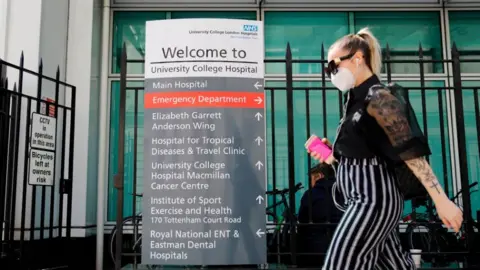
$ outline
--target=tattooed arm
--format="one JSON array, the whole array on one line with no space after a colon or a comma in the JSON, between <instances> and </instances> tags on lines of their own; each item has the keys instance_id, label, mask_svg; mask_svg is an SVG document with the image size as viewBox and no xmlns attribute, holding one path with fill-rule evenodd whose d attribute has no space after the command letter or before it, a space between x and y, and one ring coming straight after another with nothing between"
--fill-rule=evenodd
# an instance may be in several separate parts
<instances>
[{"instance_id":1,"label":"tattooed arm","mask_svg":"<svg viewBox=\"0 0 480 270\"><path fill-rule=\"evenodd\" d=\"M381 89L382 90L377 90L371 95L367 110L369 114L375 118L377 122L383 129L394 147L398 147L403 145L413 138L412 130L409 125L407 114L407 108L394 96L389 91ZM408 153L401 153L400 155L404 154L404 160L407 165L422 183L434 201L441 198L445 198L446 196L443 190L433 172L430 166L424 157L410 158L407 157Z\"/></svg>"}]
</instances>

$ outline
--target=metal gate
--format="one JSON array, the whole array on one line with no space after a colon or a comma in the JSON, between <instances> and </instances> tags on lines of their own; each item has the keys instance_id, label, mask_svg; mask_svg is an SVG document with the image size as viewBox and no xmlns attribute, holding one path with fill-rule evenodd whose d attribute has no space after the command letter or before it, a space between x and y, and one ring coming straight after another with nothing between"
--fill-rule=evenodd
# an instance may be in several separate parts
<instances>
[{"instance_id":1,"label":"metal gate","mask_svg":"<svg viewBox=\"0 0 480 270\"><path fill-rule=\"evenodd\" d=\"M73 147L75 123L75 87L60 80L60 70L58 66L55 79L43 74L43 65L41 59L37 72L25 68L23 53L18 65L0 60L0 143L0 269L33 269L64 268L68 267L68 258L72 256L68 251L71 234L73 162L74 151Z\"/></svg>"},{"instance_id":2,"label":"metal gate","mask_svg":"<svg viewBox=\"0 0 480 270\"><path fill-rule=\"evenodd\" d=\"M478 233L474 229L476 218L472 212L469 185L478 179L469 179L468 164L473 157L467 156L466 128L476 130L478 135L477 148L470 150L480 152L480 115L479 92L480 86L462 86L461 65L471 63L480 63L480 60L463 59L454 44L451 51L451 59L433 60L428 57L420 46L415 59L402 59L402 52L391 52L387 46L383 52L384 60L384 72L388 83L392 81L392 66L396 64L413 64L418 71L418 76L415 80L420 87L405 87L410 94L419 94L420 98L422 118L419 122L423 124L424 129L432 122L427 119L426 93L433 93L438 107L440 126L447 126L456 131L451 139L457 152L456 159L453 163L447 153L449 145L447 145L449 132L440 128L442 165L445 173L451 161L456 170L455 174L461 178L461 184L455 189L460 190L461 201L459 203L464 210L465 245L453 251L441 250L423 253L432 258L433 267L439 267L434 258L438 257L459 262L463 269L478 269L479 261L475 257L478 252ZM310 110L313 106L309 97L316 93L321 95L323 104L314 104L323 108L322 117L322 126L325 136L327 132L327 112L326 95L338 95L338 104L330 104L330 108L335 109L342 114L343 98L340 92L334 88L327 86L327 79L322 67L327 62L322 44L321 59L295 59L287 43L285 59L265 60L265 64L274 64L283 65L285 69L284 87L270 87L266 85L265 90L267 94L266 101L271 113L266 115L270 120L270 129L275 131L275 106L275 95L286 95L286 130L288 155L283 163L276 158L275 142L270 150L274 158L270 160L268 166L272 167L272 188L277 189L278 178L288 178L288 188L293 189L299 180L295 178L295 171L299 169L295 156L294 138L296 121L306 121L306 141L311 132ZM136 135L139 123L138 116L143 87L127 86L127 65L131 63L143 63L143 59L128 59L124 45L121 58L120 89L120 118L118 148L118 164L110 164L118 168L115 177L115 186L117 190L117 221L113 236L114 250L110 250L114 257L117 270L127 263L140 264L139 242L141 238L141 214L136 214L137 196L125 193L124 188L126 181L133 181L133 192L136 193L137 183L136 161L137 157L137 144L144 139ZM298 224L292 219L285 243L279 243L269 248L268 264L280 264L290 267L297 267L306 257L321 256L326 253L310 253L299 250L297 231L297 227L328 226L335 225L328 223L316 224L312 222L305 224ZM134 119L133 154L134 177L126 180L123 173L125 162L125 116L133 114ZM319 86L298 87L293 77L293 67L301 64L320 65L320 74L316 81ZM447 71L444 86L427 87L426 73L425 69L426 65L439 66ZM464 116L464 95L468 92L473 94L474 116L477 120L474 126L466 126ZM133 216L124 217L124 194L133 200ZM437 176L444 186L446 193L452 195L454 191L448 188L454 186L446 174ZM291 209L297 209L295 192L290 192L287 199ZM127 112L126 107L127 93L134 95L134 108ZM303 93L306 102L299 107L294 102L294 94ZM295 119L294 110L305 110L306 119ZM271 132L271 136L266 138L274 143L277 139L275 132ZM283 175L277 174L276 167L282 167L287 172ZM308 165L312 164L310 157L305 153ZM435 222L430 215L426 223ZM449 116L444 117L443 112L450 110ZM273 196L273 205L280 199ZM412 216L415 220L415 206ZM124 238L128 238L130 243L126 243ZM431 206L431 201L425 203ZM310 221L312 216L310 211Z\"/></svg>"}]
</instances>

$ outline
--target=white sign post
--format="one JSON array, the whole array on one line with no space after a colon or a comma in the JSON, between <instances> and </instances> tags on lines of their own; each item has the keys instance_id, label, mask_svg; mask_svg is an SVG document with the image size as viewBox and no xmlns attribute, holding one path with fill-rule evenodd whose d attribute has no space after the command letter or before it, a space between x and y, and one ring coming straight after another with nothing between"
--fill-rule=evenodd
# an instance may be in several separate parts
<instances>
[{"instance_id":1,"label":"white sign post","mask_svg":"<svg viewBox=\"0 0 480 270\"><path fill-rule=\"evenodd\" d=\"M56 143L56 119L52 117L36 113L32 113L32 119L30 145L29 174L29 185L35 185L52 186L54 183L55 157Z\"/></svg>"}]
</instances>

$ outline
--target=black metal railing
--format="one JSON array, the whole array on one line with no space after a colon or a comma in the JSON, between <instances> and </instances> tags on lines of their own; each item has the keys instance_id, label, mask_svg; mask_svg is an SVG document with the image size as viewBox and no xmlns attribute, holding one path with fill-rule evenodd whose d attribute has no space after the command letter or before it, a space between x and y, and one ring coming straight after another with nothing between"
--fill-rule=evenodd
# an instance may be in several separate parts
<instances>
[{"instance_id":1,"label":"black metal railing","mask_svg":"<svg viewBox=\"0 0 480 270\"><path fill-rule=\"evenodd\" d=\"M43 74L43 65L41 59L37 71L25 68L23 52L18 65L0 59L0 124L0 234L1 238L0 253L0 269L34 269L65 266L68 262L68 246L71 236L72 204L72 190L75 122L75 105L76 87L61 80L60 67L57 68L55 79ZM49 147L41 147L36 143L42 135L42 130L37 134L34 128L39 123L33 123L34 119L42 119L37 122L48 121L55 121L54 131L50 130ZM33 157L33 152L40 154L43 158L36 163L37 157ZM53 178L53 183L44 181ZM34 180L32 176L40 176Z\"/></svg>"},{"instance_id":2,"label":"black metal railing","mask_svg":"<svg viewBox=\"0 0 480 270\"><path fill-rule=\"evenodd\" d=\"M460 53L454 44L451 59L435 59L425 57L421 45L417 53L418 59L401 60L399 56L392 60L388 44L383 52L386 81L393 82L392 65L409 64L419 73L410 76L409 81L417 86L403 85L408 93L407 97L414 106L419 121L434 151L429 161L436 164L437 175L447 194L453 195L455 191L461 190L461 206L464 212L466 230L463 236L465 245L453 251L449 250L425 251L425 256L431 257L432 267L441 266L436 256L447 260L460 262L465 269L474 265L478 234L474 230L477 224L472 215L472 205L468 185L480 179L470 179L480 172L469 173L469 164L475 164L475 157L480 156L480 126L478 92L480 82L473 82L479 85L463 87L460 64L465 63L480 62L480 60L460 60ZM269 137L268 148L269 186L273 189L280 188L282 180L291 189L300 181L312 188L308 179L298 179L299 175L307 178L307 170L313 163L303 148L303 143L315 129L326 136L330 126L336 126L342 115L343 95L330 85L322 66L326 64L325 50L322 45L320 59L295 59L288 44L285 59L265 59L265 65L284 65L285 75L282 87L265 85ZM128 59L124 47L121 59L120 88L120 117L118 147L118 163L110 166L117 166L117 175L115 175L115 187L117 191L117 215L114 256L117 267L125 263L125 257L135 258L127 262L139 263L139 250L125 251L123 227L133 225L133 241L128 235L129 241L136 242L141 233L140 219L125 223L124 208L125 184L133 185L133 194L141 192L137 188L137 144L144 138L137 138L137 128L144 128L139 126L138 115L142 100L138 98L144 87L131 87L127 85L127 64L132 63L144 63L143 59ZM284 243L278 243L269 248L268 259L269 264L283 264L289 266L300 266L306 256L323 256L325 252L313 253L298 250L297 228L302 227L336 226L331 223L316 224L312 222L312 210L310 206L309 215L310 222L304 225L290 219L290 229ZM133 159L134 170L132 179L124 179L125 131L125 116L133 113L134 118ZM293 72L293 66L302 64L319 65L321 73L309 82L314 86L299 86ZM465 91L473 91L474 121L465 122ZM467 152L466 129L476 129L478 149ZM416 219L417 206L433 207L431 201L412 201L412 214L407 216ZM426 74L425 69L427 65L438 67L430 70L446 69L445 75L433 76ZM132 90L135 98L133 111L126 112L126 96ZM292 191L288 196L290 208L297 212L298 196ZM277 147L278 140L284 143L287 149L282 156ZM136 215L138 210L135 196L131 196L133 203L132 215ZM321 118L320 124L313 121L312 111L316 111ZM298 104L295 98L301 92L304 103ZM287 101L283 104L278 104L277 96L283 96ZM435 223L433 214L428 212L428 223ZM443 80L442 85L431 85L431 80ZM459 176L462 181L458 188L454 182ZM271 199L272 204L277 204L278 198L274 195ZM276 115L282 110L281 121L277 121ZM400 231L404 231L408 224L401 224ZM338 115L336 119L331 120L331 114ZM302 123L303 129L298 129L298 123ZM283 209L274 208L275 214ZM300 109L306 113L299 116ZM315 95L317 103L312 104ZM281 135L277 134L279 130L283 131ZM420 237L422 232L414 235ZM432 131L439 134L429 134ZM435 110L430 110L433 105Z\"/></svg>"}]
</instances>

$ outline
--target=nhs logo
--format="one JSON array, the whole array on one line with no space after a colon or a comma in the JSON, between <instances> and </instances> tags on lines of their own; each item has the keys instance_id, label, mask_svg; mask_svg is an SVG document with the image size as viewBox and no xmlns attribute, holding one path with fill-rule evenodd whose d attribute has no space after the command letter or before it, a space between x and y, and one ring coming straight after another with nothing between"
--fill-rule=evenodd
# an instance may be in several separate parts
<instances>
[{"instance_id":1,"label":"nhs logo","mask_svg":"<svg viewBox=\"0 0 480 270\"><path fill-rule=\"evenodd\" d=\"M243 25L243 31L248 32L257 32L258 30L258 26L256 25Z\"/></svg>"}]
</instances>

